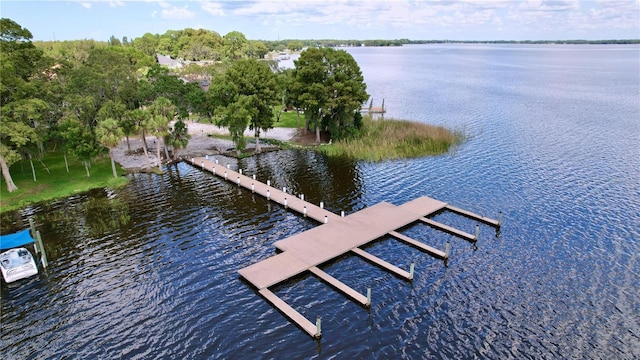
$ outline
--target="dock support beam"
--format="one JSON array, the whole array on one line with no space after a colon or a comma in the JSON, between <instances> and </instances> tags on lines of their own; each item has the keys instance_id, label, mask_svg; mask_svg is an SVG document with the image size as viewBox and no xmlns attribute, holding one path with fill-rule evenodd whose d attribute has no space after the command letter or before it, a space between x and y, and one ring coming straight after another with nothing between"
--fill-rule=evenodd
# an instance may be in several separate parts
<instances>
[{"instance_id":1,"label":"dock support beam","mask_svg":"<svg viewBox=\"0 0 640 360\"><path fill-rule=\"evenodd\" d=\"M314 336L316 338L320 338L322 334L321 329L321 318L319 315L316 320L316 328L317 328L316 332Z\"/></svg>"}]
</instances>

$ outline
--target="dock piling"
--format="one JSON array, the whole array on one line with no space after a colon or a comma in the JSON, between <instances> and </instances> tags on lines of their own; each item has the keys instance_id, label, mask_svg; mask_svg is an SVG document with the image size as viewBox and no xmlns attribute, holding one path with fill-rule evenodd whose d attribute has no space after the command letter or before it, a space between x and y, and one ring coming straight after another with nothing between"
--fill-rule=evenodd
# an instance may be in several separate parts
<instances>
[{"instance_id":1,"label":"dock piling","mask_svg":"<svg viewBox=\"0 0 640 360\"><path fill-rule=\"evenodd\" d=\"M255 191L255 185L252 181L251 188L252 193L256 192Z\"/></svg>"},{"instance_id":2,"label":"dock piling","mask_svg":"<svg viewBox=\"0 0 640 360\"><path fill-rule=\"evenodd\" d=\"M243 170L241 169L239 169L239 174L242 175L243 174Z\"/></svg>"},{"instance_id":3,"label":"dock piling","mask_svg":"<svg viewBox=\"0 0 640 360\"><path fill-rule=\"evenodd\" d=\"M445 245L445 261L449 258L450 250L451 247L450 242L446 241L448 242Z\"/></svg>"},{"instance_id":4,"label":"dock piling","mask_svg":"<svg viewBox=\"0 0 640 360\"><path fill-rule=\"evenodd\" d=\"M324 209L324 204L322 200L320 203L320 208L323 209Z\"/></svg>"},{"instance_id":5,"label":"dock piling","mask_svg":"<svg viewBox=\"0 0 640 360\"><path fill-rule=\"evenodd\" d=\"M341 211L341 217L345 217L345 212L343 211Z\"/></svg>"},{"instance_id":6,"label":"dock piling","mask_svg":"<svg viewBox=\"0 0 640 360\"><path fill-rule=\"evenodd\" d=\"M410 273L410 279L412 280L414 276L415 267L415 263L413 262L411 262L410 266L410 270L409 275Z\"/></svg>"},{"instance_id":7,"label":"dock piling","mask_svg":"<svg viewBox=\"0 0 640 360\"><path fill-rule=\"evenodd\" d=\"M201 162L201 167L204 169L205 168L204 161Z\"/></svg>"},{"instance_id":8,"label":"dock piling","mask_svg":"<svg viewBox=\"0 0 640 360\"><path fill-rule=\"evenodd\" d=\"M36 231L36 238L38 242L41 249L41 261L44 268L46 269L48 265L48 263L45 250L43 244L40 233L39 231Z\"/></svg>"},{"instance_id":9,"label":"dock piling","mask_svg":"<svg viewBox=\"0 0 640 360\"><path fill-rule=\"evenodd\" d=\"M226 166L229 170L230 168L230 164L227 164Z\"/></svg>"},{"instance_id":10,"label":"dock piling","mask_svg":"<svg viewBox=\"0 0 640 360\"><path fill-rule=\"evenodd\" d=\"M285 188L284 186L282 191L285 193L287 192L286 186Z\"/></svg>"},{"instance_id":11,"label":"dock piling","mask_svg":"<svg viewBox=\"0 0 640 360\"><path fill-rule=\"evenodd\" d=\"M256 176L254 173L252 177L254 181L255 179L256 181Z\"/></svg>"},{"instance_id":12,"label":"dock piling","mask_svg":"<svg viewBox=\"0 0 640 360\"><path fill-rule=\"evenodd\" d=\"M307 209L306 204L303 208L303 214L305 218L307 215Z\"/></svg>"},{"instance_id":13,"label":"dock piling","mask_svg":"<svg viewBox=\"0 0 640 360\"><path fill-rule=\"evenodd\" d=\"M226 170L224 173L224 177L226 181L228 179L228 175Z\"/></svg>"},{"instance_id":14,"label":"dock piling","mask_svg":"<svg viewBox=\"0 0 640 360\"><path fill-rule=\"evenodd\" d=\"M240 185L240 176L238 176L237 179L237 184Z\"/></svg>"},{"instance_id":15,"label":"dock piling","mask_svg":"<svg viewBox=\"0 0 640 360\"><path fill-rule=\"evenodd\" d=\"M284 207L287 208L287 199L285 196L284 201Z\"/></svg>"},{"instance_id":16,"label":"dock piling","mask_svg":"<svg viewBox=\"0 0 640 360\"><path fill-rule=\"evenodd\" d=\"M217 158L215 161L216 164L219 164L219 162Z\"/></svg>"},{"instance_id":17,"label":"dock piling","mask_svg":"<svg viewBox=\"0 0 640 360\"><path fill-rule=\"evenodd\" d=\"M304 194L300 194L300 199L304 201Z\"/></svg>"},{"instance_id":18,"label":"dock piling","mask_svg":"<svg viewBox=\"0 0 640 360\"><path fill-rule=\"evenodd\" d=\"M370 306L371 304L371 288L367 288L367 299L366 306Z\"/></svg>"},{"instance_id":19,"label":"dock piling","mask_svg":"<svg viewBox=\"0 0 640 360\"><path fill-rule=\"evenodd\" d=\"M475 232L475 236L474 241L477 241L479 236L479 225L476 225Z\"/></svg>"},{"instance_id":20,"label":"dock piling","mask_svg":"<svg viewBox=\"0 0 640 360\"><path fill-rule=\"evenodd\" d=\"M266 196L267 200L270 200L270 190L267 190Z\"/></svg>"},{"instance_id":21,"label":"dock piling","mask_svg":"<svg viewBox=\"0 0 640 360\"><path fill-rule=\"evenodd\" d=\"M269 186L270 188L271 184L270 180L267 180L267 186Z\"/></svg>"},{"instance_id":22,"label":"dock piling","mask_svg":"<svg viewBox=\"0 0 640 360\"><path fill-rule=\"evenodd\" d=\"M327 224L328 222L328 217L326 214L324 218L324 223Z\"/></svg>"},{"instance_id":23,"label":"dock piling","mask_svg":"<svg viewBox=\"0 0 640 360\"><path fill-rule=\"evenodd\" d=\"M313 337L320 338L322 333L321 332L321 318L319 315L316 320L316 328L317 328L316 333Z\"/></svg>"},{"instance_id":24,"label":"dock piling","mask_svg":"<svg viewBox=\"0 0 640 360\"><path fill-rule=\"evenodd\" d=\"M498 227L500 227L502 223L502 211L500 211L498 217Z\"/></svg>"}]
</instances>

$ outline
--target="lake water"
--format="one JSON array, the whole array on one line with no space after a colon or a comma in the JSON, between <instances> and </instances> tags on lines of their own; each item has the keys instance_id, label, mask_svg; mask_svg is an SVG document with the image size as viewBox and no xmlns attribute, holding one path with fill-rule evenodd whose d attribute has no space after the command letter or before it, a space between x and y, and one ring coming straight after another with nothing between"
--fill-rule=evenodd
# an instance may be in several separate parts
<instances>
[{"instance_id":1,"label":"lake water","mask_svg":"<svg viewBox=\"0 0 640 360\"><path fill-rule=\"evenodd\" d=\"M420 224L404 230L405 234L441 249L448 240L452 246L449 265L386 237L366 250L406 270L415 261L417 274L411 284L351 255L322 268L362 293L372 287L372 309L364 309L312 276L304 276L271 289L310 320L323 316L323 339L314 341L265 301L250 285L240 279L236 270L274 255L273 242L316 226L314 222L185 164L169 167L164 175L133 174L130 185L116 191L96 191L2 215L2 233L23 229L33 216L46 244L50 265L44 275L14 284L2 284L0 350L1 359L118 358L142 359L263 358L417 359L434 358L557 358L628 359L640 357L640 47L634 46L482 45L429 45L392 48L348 48L360 65L376 106L384 99L387 116L449 126L468 134L468 141L447 155L374 164L326 157L307 151L288 150L238 161L218 158L279 187L284 186L316 203L322 200L331 211L350 213L384 200L399 205L423 194L495 219L502 210L504 223L500 233L483 225L476 246ZM435 219L473 234L476 222L445 213Z\"/></svg>"}]
</instances>

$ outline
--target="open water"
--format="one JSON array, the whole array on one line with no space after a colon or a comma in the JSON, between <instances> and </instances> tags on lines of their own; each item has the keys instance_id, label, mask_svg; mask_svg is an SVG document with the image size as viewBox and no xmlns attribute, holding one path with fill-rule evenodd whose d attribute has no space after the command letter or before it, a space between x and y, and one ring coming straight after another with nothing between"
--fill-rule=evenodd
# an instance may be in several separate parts
<instances>
[{"instance_id":1,"label":"open water","mask_svg":"<svg viewBox=\"0 0 640 360\"><path fill-rule=\"evenodd\" d=\"M398 205L424 194L495 219L502 210L504 223L500 233L483 225L476 245L418 224L402 232L442 250L448 240L453 245L449 265L386 237L366 250L407 270L411 261L416 262L416 277L410 284L352 255L323 266L324 270L363 293L371 286L374 299L370 310L361 307L309 274L271 289L309 319L323 318L323 338L314 341L265 301L251 286L239 278L237 270L274 254L273 242L313 227L317 224L186 164L168 167L164 175L134 174L128 187L112 191L100 190L2 215L2 233L23 229L32 216L43 236L50 261L49 269L38 277L8 285L2 283L0 353L2 359L124 358L128 359L281 358L388 359L470 358L629 359L640 357L640 50L639 46L479 45L430 45L393 48L348 48L360 65L376 106L384 99L387 116L445 125L467 133L469 140L447 155L376 164L329 158L307 151L281 151L239 161L219 158L279 187L284 186L316 203L323 201L331 211L349 213L385 200ZM436 219L472 233L476 223L445 212Z\"/></svg>"}]
</instances>

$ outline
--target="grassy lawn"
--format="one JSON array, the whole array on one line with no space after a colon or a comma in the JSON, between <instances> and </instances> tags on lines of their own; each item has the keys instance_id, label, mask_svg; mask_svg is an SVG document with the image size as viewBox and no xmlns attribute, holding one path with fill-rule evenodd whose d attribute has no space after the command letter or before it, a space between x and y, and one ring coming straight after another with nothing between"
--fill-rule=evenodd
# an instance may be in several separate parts
<instances>
[{"instance_id":1,"label":"grassy lawn","mask_svg":"<svg viewBox=\"0 0 640 360\"><path fill-rule=\"evenodd\" d=\"M29 204L69 196L76 193L81 193L91 189L104 187L115 188L125 185L129 180L123 176L113 177L109 156L102 157L91 164L90 171L91 177L87 177L84 165L77 160L69 158L69 173L66 169L63 154L59 152L50 152L45 154L41 160L34 160L37 181L34 182L31 166L28 160L23 160L13 165L10 170L14 182L19 189L11 193L7 192L5 180L0 178L0 213L21 208ZM116 164L120 176L126 172Z\"/></svg>"},{"instance_id":2,"label":"grassy lawn","mask_svg":"<svg viewBox=\"0 0 640 360\"><path fill-rule=\"evenodd\" d=\"M280 116L280 121L274 121L274 127L289 128L298 128L298 121L295 109L287 112L282 112ZM304 126L305 118L304 114L300 113L300 120L301 126ZM275 119L280 108L279 106L274 108L274 117Z\"/></svg>"}]
</instances>

